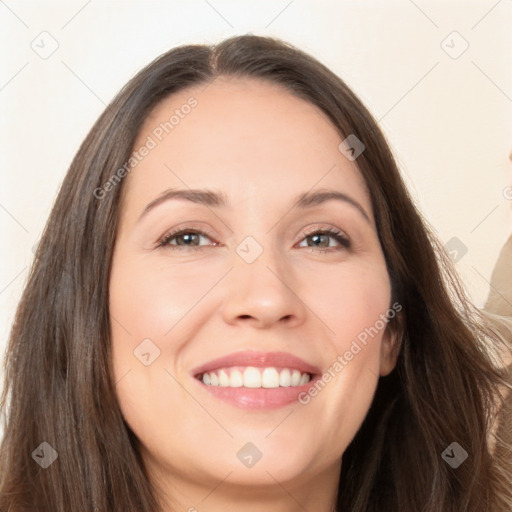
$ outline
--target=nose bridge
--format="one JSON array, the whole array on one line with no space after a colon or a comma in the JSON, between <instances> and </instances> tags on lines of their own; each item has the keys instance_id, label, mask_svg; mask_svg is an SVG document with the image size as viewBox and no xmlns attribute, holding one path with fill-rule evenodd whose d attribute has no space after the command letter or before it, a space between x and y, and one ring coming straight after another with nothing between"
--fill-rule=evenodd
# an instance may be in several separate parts
<instances>
[{"instance_id":1,"label":"nose bridge","mask_svg":"<svg viewBox=\"0 0 512 512\"><path fill-rule=\"evenodd\" d=\"M266 287L281 287L289 275L291 275L281 248L272 243L270 235L268 236L260 243L252 236L248 236L237 246L236 251L238 256L235 266L238 276L241 280L245 280L245 286L252 284L258 285L260 283Z\"/></svg>"},{"instance_id":2,"label":"nose bridge","mask_svg":"<svg viewBox=\"0 0 512 512\"><path fill-rule=\"evenodd\" d=\"M248 236L237 246L236 251L238 257L235 263L235 267L237 278L244 289L254 292L260 290L264 292L271 289L275 292L283 292L282 288L287 279L290 280L291 273L288 267L282 250L273 243L270 236L260 237L261 242L256 240L253 236Z\"/></svg>"},{"instance_id":3,"label":"nose bridge","mask_svg":"<svg viewBox=\"0 0 512 512\"><path fill-rule=\"evenodd\" d=\"M302 319L304 312L303 304L294 292L294 275L281 248L272 243L270 236L260 237L261 242L253 236L247 236L238 245L235 250L234 268L231 274L230 292L226 304L225 310L226 320L231 322L241 317L245 318L250 317L265 326L281 319L289 320L293 318L296 322Z\"/></svg>"}]
</instances>

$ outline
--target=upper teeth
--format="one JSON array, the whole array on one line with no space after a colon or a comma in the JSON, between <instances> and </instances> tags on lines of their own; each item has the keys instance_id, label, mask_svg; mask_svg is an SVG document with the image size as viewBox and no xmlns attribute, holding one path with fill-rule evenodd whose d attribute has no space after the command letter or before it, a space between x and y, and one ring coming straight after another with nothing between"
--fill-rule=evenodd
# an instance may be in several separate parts
<instances>
[{"instance_id":1,"label":"upper teeth","mask_svg":"<svg viewBox=\"0 0 512 512\"><path fill-rule=\"evenodd\" d=\"M310 375L307 373L302 373L296 369L283 368L279 371L274 367L258 368L249 366L244 369L232 368L224 368L217 370L208 372L203 374L202 379L203 383L207 385L223 387L272 388L306 385L310 380Z\"/></svg>"}]
</instances>

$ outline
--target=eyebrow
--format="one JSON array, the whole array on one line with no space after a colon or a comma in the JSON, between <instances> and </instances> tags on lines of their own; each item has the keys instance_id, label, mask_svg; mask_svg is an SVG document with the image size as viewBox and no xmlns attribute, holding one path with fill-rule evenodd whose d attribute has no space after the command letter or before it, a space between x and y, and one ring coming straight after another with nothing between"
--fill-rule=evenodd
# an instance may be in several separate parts
<instances>
[{"instance_id":1,"label":"eyebrow","mask_svg":"<svg viewBox=\"0 0 512 512\"><path fill-rule=\"evenodd\" d=\"M188 201L210 207L226 207L230 205L224 193L206 189L168 189L146 206L138 220L139 221L152 210L163 203L175 199ZM306 192L298 195L292 205L292 208L305 209L319 205L331 200L335 200L344 202L356 208L366 221L371 224L370 217L360 203L348 195L339 191L329 190L322 190L313 192Z\"/></svg>"}]
</instances>

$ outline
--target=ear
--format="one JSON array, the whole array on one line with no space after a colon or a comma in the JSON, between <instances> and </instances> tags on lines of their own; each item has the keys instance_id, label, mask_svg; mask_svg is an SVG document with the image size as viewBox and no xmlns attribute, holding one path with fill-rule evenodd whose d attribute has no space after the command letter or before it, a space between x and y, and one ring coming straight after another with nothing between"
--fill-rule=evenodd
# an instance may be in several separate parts
<instances>
[{"instance_id":1,"label":"ear","mask_svg":"<svg viewBox=\"0 0 512 512\"><path fill-rule=\"evenodd\" d=\"M404 330L403 327L403 313L398 313L394 318L389 321L384 333L381 341L380 376L386 376L392 372L396 365L401 348Z\"/></svg>"}]
</instances>

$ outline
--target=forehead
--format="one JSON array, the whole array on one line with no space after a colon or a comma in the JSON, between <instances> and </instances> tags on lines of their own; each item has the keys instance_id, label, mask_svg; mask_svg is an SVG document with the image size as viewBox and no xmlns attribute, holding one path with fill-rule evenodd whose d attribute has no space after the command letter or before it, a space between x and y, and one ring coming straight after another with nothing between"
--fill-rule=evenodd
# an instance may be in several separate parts
<instances>
[{"instance_id":1,"label":"forehead","mask_svg":"<svg viewBox=\"0 0 512 512\"><path fill-rule=\"evenodd\" d=\"M151 148L130 173L125 184L127 201L141 205L168 188L210 188L224 191L226 195L243 204L284 202L287 196L293 197L314 188L331 188L350 193L371 212L371 205L365 181L355 163L345 158L338 148L343 139L326 114L314 105L293 95L280 85L264 80L219 77L211 84L194 86L171 95L158 104L144 122L134 145L134 152L146 145Z\"/></svg>"}]
</instances>

